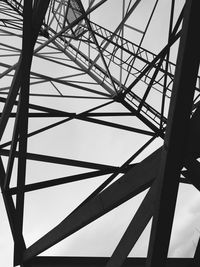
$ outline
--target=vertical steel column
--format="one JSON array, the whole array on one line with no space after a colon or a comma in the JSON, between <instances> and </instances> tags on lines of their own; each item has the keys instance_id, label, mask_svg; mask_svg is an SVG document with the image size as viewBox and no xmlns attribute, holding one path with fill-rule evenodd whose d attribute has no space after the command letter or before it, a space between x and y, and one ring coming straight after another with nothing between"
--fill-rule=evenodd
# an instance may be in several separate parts
<instances>
[{"instance_id":1,"label":"vertical steel column","mask_svg":"<svg viewBox=\"0 0 200 267\"><path fill-rule=\"evenodd\" d=\"M150 267L165 266L166 262L174 213L179 183L180 173L183 163L188 135L189 122L197 76L199 64L199 54L200 40L197 33L200 29L200 19L199 14L200 6L200 2L195 0L187 0L185 9L183 26L178 55L177 64L171 102L170 107L166 135L164 141L164 147L162 153L162 158L159 179L160 179L158 195L157 201L156 201L152 228L149 247L147 263L146 266Z\"/></svg>"},{"instance_id":2,"label":"vertical steel column","mask_svg":"<svg viewBox=\"0 0 200 267\"><path fill-rule=\"evenodd\" d=\"M17 220L16 218L17 230L18 228L22 234L23 232L23 224L24 202L24 191L26 172L26 153L27 149L28 115L29 93L29 83L30 71L32 59L33 50L32 37L32 0L24 1L23 18L23 35L21 65L20 64L21 74L21 85L19 99L19 155L18 164L17 187L18 191L16 197L16 212ZM19 254L19 248L22 247L20 240L15 244L14 263L18 265L21 261L23 249L21 249Z\"/></svg>"},{"instance_id":3,"label":"vertical steel column","mask_svg":"<svg viewBox=\"0 0 200 267\"><path fill-rule=\"evenodd\" d=\"M26 161L27 145L28 123L29 101L30 74L30 71L32 62L34 46L42 23L47 9L49 4L49 0L41 1L42 0L37 0L33 2L33 0L24 1L23 16L23 34L22 51L20 60L21 60L19 67L19 72L21 75L17 77L20 90L19 97L19 123L18 127L19 133L19 153L18 166L17 183L16 206L16 227L23 237L23 225L24 203L24 199L26 171ZM15 244L14 257L14 264L16 265L21 263L24 250L24 247L20 238Z\"/></svg>"},{"instance_id":4,"label":"vertical steel column","mask_svg":"<svg viewBox=\"0 0 200 267\"><path fill-rule=\"evenodd\" d=\"M10 225L11 230L13 239L15 244L18 243L22 244L21 245L21 247L16 247L16 251L17 255L19 251L20 254L20 250L25 250L25 245L23 237L21 233L17 228L16 219L16 210L13 201L12 197L9 192L9 191L4 189L5 177L5 172L3 164L1 157L0 158L0 185L2 192L3 199L5 204L5 207L7 212L8 218Z\"/></svg>"}]
</instances>

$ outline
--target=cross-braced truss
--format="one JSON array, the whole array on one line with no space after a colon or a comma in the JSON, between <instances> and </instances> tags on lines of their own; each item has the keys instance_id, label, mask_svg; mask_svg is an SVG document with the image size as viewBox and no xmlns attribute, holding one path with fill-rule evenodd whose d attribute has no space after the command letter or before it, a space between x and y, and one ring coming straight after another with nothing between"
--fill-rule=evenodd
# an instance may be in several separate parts
<instances>
[{"instance_id":1,"label":"cross-braced truss","mask_svg":"<svg viewBox=\"0 0 200 267\"><path fill-rule=\"evenodd\" d=\"M157 34L152 31L153 20L158 12L160 1L124 0L3 0L0 4L0 87L1 116L0 123L0 184L14 242L14 265L27 266L104 266L108 267L127 266L195 266L199 261L200 244L195 248L194 259L167 258L179 184L184 183L200 188L198 178L199 172L199 113L200 79L198 75L200 42L198 36L200 2L195 0L167 1L166 5L167 23L163 27L163 33L157 49L149 48ZM110 257L68 257L57 257L37 256L142 192L148 190L134 215ZM68 207L60 220L33 241L29 241L28 225L36 223L35 219L25 219L33 214L30 198L36 196L39 200L35 201L40 206L48 189L65 187L62 193L66 195L72 183L74 192L67 196ZM152 221L148 249L147 258L126 258L150 221ZM56 214L52 207L51 214L47 216L50 221ZM87 186L91 180L96 182L93 187ZM142 19L138 25L133 22Z\"/></svg>"}]
</instances>

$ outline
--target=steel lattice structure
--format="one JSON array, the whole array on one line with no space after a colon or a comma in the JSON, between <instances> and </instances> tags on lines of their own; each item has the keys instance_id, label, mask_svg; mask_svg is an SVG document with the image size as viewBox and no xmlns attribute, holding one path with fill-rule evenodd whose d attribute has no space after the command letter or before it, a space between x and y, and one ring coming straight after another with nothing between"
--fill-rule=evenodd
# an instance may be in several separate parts
<instances>
[{"instance_id":1,"label":"steel lattice structure","mask_svg":"<svg viewBox=\"0 0 200 267\"><path fill-rule=\"evenodd\" d=\"M177 10L177 0L168 1L168 22L166 26L168 32L159 51L152 52L144 46L144 42L160 1L152 1L142 29L131 22L136 10L147 3L141 0L124 0L118 1L100 0L3 0L0 3L0 85L0 95L1 109L0 132L1 141L0 148L0 184L14 242L14 266L104 266L108 267L127 266L195 266L199 264L200 246L198 242L193 258L167 258L179 184L184 183L200 188L199 175L199 112L200 80L198 75L200 43L198 36L200 2L195 0L179 1ZM147 192L115 249L110 257L72 257L40 256L40 254L112 210L146 190ZM74 189L81 180L87 195L85 199L79 199L72 210L66 212L60 222L29 245L24 230L27 210L32 210L25 201L39 191L43 192L60 185L68 187L73 181ZM127 257L147 225L152 219L147 258ZM117 14L118 20L111 28L104 26L104 13L109 2L114 6L120 4L121 14ZM124 154L117 155L117 149L111 151L106 148L113 138L107 138L108 128L118 135L118 143L114 147L126 145ZM93 178L99 181L89 194L87 188L87 181ZM138 41L134 42L131 38L133 31L138 37ZM41 168L41 164L47 164L51 171ZM74 199L81 191L80 186L74 194ZM133 147L131 139L136 139L136 143ZM60 176L60 168L66 174ZM33 177L40 172L42 177Z\"/></svg>"}]
</instances>

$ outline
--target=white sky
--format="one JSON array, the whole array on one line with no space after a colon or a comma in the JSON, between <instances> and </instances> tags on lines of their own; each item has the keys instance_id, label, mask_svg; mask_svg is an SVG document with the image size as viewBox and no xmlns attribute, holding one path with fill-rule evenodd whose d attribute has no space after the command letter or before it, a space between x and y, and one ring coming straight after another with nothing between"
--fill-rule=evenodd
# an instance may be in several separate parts
<instances>
[{"instance_id":1,"label":"white sky","mask_svg":"<svg viewBox=\"0 0 200 267\"><path fill-rule=\"evenodd\" d=\"M77 120L73 120L69 122L40 135L32 137L28 143L28 151L41 154L47 154L70 158L119 166L131 156L148 138L138 134ZM27 245L31 244L57 224L91 192L109 176L105 176L33 192L26 194L24 232ZM73 235L50 249L43 255L100 256L110 256L140 203L145 193L142 193ZM198 239L200 226L199 221L200 217L198 209L200 202L200 197L197 191L191 185L181 185L180 189L174 226L169 256L176 257L191 257ZM169 18L169 1L160 1L156 13L144 42L143 46L156 54L166 44L168 28L166 22ZM37 181L79 173L80 168L53 165L46 163L28 162L27 177L27 183L32 183ZM39 98L31 97L32 103L63 109L70 112L81 112L104 102L103 100L82 100ZM0 218L0 262L2 267L12 266L13 243L2 199L0 196L0 208L2 216ZM104 27L114 30L120 21L122 0L108 0L106 4L93 14L92 20ZM146 22L155 1L142 1L127 23L142 30ZM68 69L45 63L38 59L34 59L32 69L44 74L55 77L69 74ZM129 256L146 256L148 236L150 229L149 224ZM30 119L29 126L29 131L48 125L49 121L54 122L60 119ZM113 118L112 121L135 127L135 125L147 129L137 118ZM157 139L136 161L141 160L163 143ZM47 93L51 91L55 93L49 84L31 87L33 91ZM134 42L139 40L138 33L126 28L125 37ZM115 103L103 109L105 111L126 111L119 104ZM10 140L10 131L12 122L11 121L3 140ZM11 184L13 187L16 183L16 166L15 166ZM176 13L183 4L183 0L176 0ZM8 64L13 64L17 58L6 59ZM7 81L1 80L0 85L4 87ZM66 90L65 86L59 85L59 90ZM74 91L70 88L68 93L72 95ZM157 95L153 96L155 102Z\"/></svg>"}]
</instances>

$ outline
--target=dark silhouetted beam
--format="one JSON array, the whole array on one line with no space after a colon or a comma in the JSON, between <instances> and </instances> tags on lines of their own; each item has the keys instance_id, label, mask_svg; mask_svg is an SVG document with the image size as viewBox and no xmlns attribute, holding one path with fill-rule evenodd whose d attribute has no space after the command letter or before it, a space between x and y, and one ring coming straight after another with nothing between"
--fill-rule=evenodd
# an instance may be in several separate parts
<instances>
[{"instance_id":1,"label":"dark silhouetted beam","mask_svg":"<svg viewBox=\"0 0 200 267\"><path fill-rule=\"evenodd\" d=\"M134 216L123 235L106 266L107 267L119 267L123 265L131 250L136 243L142 233L149 222L153 214L154 209L154 205L156 198L157 191L158 185L158 179L156 179L153 183L139 207Z\"/></svg>"},{"instance_id":2,"label":"dark silhouetted beam","mask_svg":"<svg viewBox=\"0 0 200 267\"><path fill-rule=\"evenodd\" d=\"M105 267L105 266L109 259L108 257L36 257L35 259L28 264L26 265L25 263L24 267ZM168 260L167 258L167 263L166 267L187 267L192 266L193 260L194 259L188 258L169 258ZM145 267L145 264L146 258L127 258L124 264L123 263L123 267Z\"/></svg>"},{"instance_id":3,"label":"dark silhouetted beam","mask_svg":"<svg viewBox=\"0 0 200 267\"><path fill-rule=\"evenodd\" d=\"M142 191L149 187L157 175L157 173L160 161L160 148L148 157L140 163L135 166L124 175L108 187L98 195L67 217L58 225L44 236L27 249L24 255L24 260L28 260L32 258L60 241L98 218Z\"/></svg>"},{"instance_id":4,"label":"dark silhouetted beam","mask_svg":"<svg viewBox=\"0 0 200 267\"><path fill-rule=\"evenodd\" d=\"M14 90L13 101L16 96L19 89L20 89L19 101L18 108L18 115L15 121L15 126L16 132L13 137L12 144L14 141L14 149L16 149L16 144L17 132L19 136L19 145L17 175L17 188L18 190L16 196L16 226L20 233L23 234L24 208L24 193L23 189L25 184L26 170L26 160L27 142L28 118L29 88L30 90L29 84L30 70L32 62L33 47L35 43L33 40L33 34L37 34L37 32L34 33L32 27L32 8L33 0L24 2L23 13L23 33L22 42L21 63L19 66L19 76L16 76L18 86L11 87L10 90ZM23 244L21 238L14 243L14 264L17 265L21 262L24 249ZM12 163L14 160L14 151L12 151ZM11 108L14 102L12 101ZM4 109L3 116L5 112ZM12 164L9 166L12 167Z\"/></svg>"},{"instance_id":5,"label":"dark silhouetted beam","mask_svg":"<svg viewBox=\"0 0 200 267\"><path fill-rule=\"evenodd\" d=\"M200 6L200 2L195 0L187 0L185 9L184 10L184 17L177 61L173 87L166 132L162 154L161 166L159 175L160 183L160 188L158 194L157 201L154 214L148 253L147 266L149 267L162 266L162 267L166 266L167 256L176 202L178 190L180 173L183 165L184 155L186 152L186 145L188 137L190 116L193 102L194 90L196 83L199 65L200 55L199 53L200 41L196 32L200 31L200 18L199 14Z\"/></svg>"},{"instance_id":6,"label":"dark silhouetted beam","mask_svg":"<svg viewBox=\"0 0 200 267\"><path fill-rule=\"evenodd\" d=\"M39 161L57 164L72 166L87 168L92 169L101 169L110 168L117 169L118 167L102 164L95 163L77 160L70 159L57 157L50 156L38 154L30 153L26 153L26 158L30 160ZM0 155L8 156L9 154L9 150L4 149L0 149ZM19 158L19 153L17 152L15 152L15 157Z\"/></svg>"},{"instance_id":7,"label":"dark silhouetted beam","mask_svg":"<svg viewBox=\"0 0 200 267\"><path fill-rule=\"evenodd\" d=\"M24 186L24 191L27 192L28 192L40 189L48 188L54 186L60 185L77 181L93 178L108 174L112 173L117 170L115 169L117 168L108 168L108 169L97 171L95 171L84 173L79 174L66 177L59 178L46 181L42 181L37 183L28 184ZM17 188L14 188L14 187L9 190L10 194L16 194L17 192Z\"/></svg>"}]
</instances>

